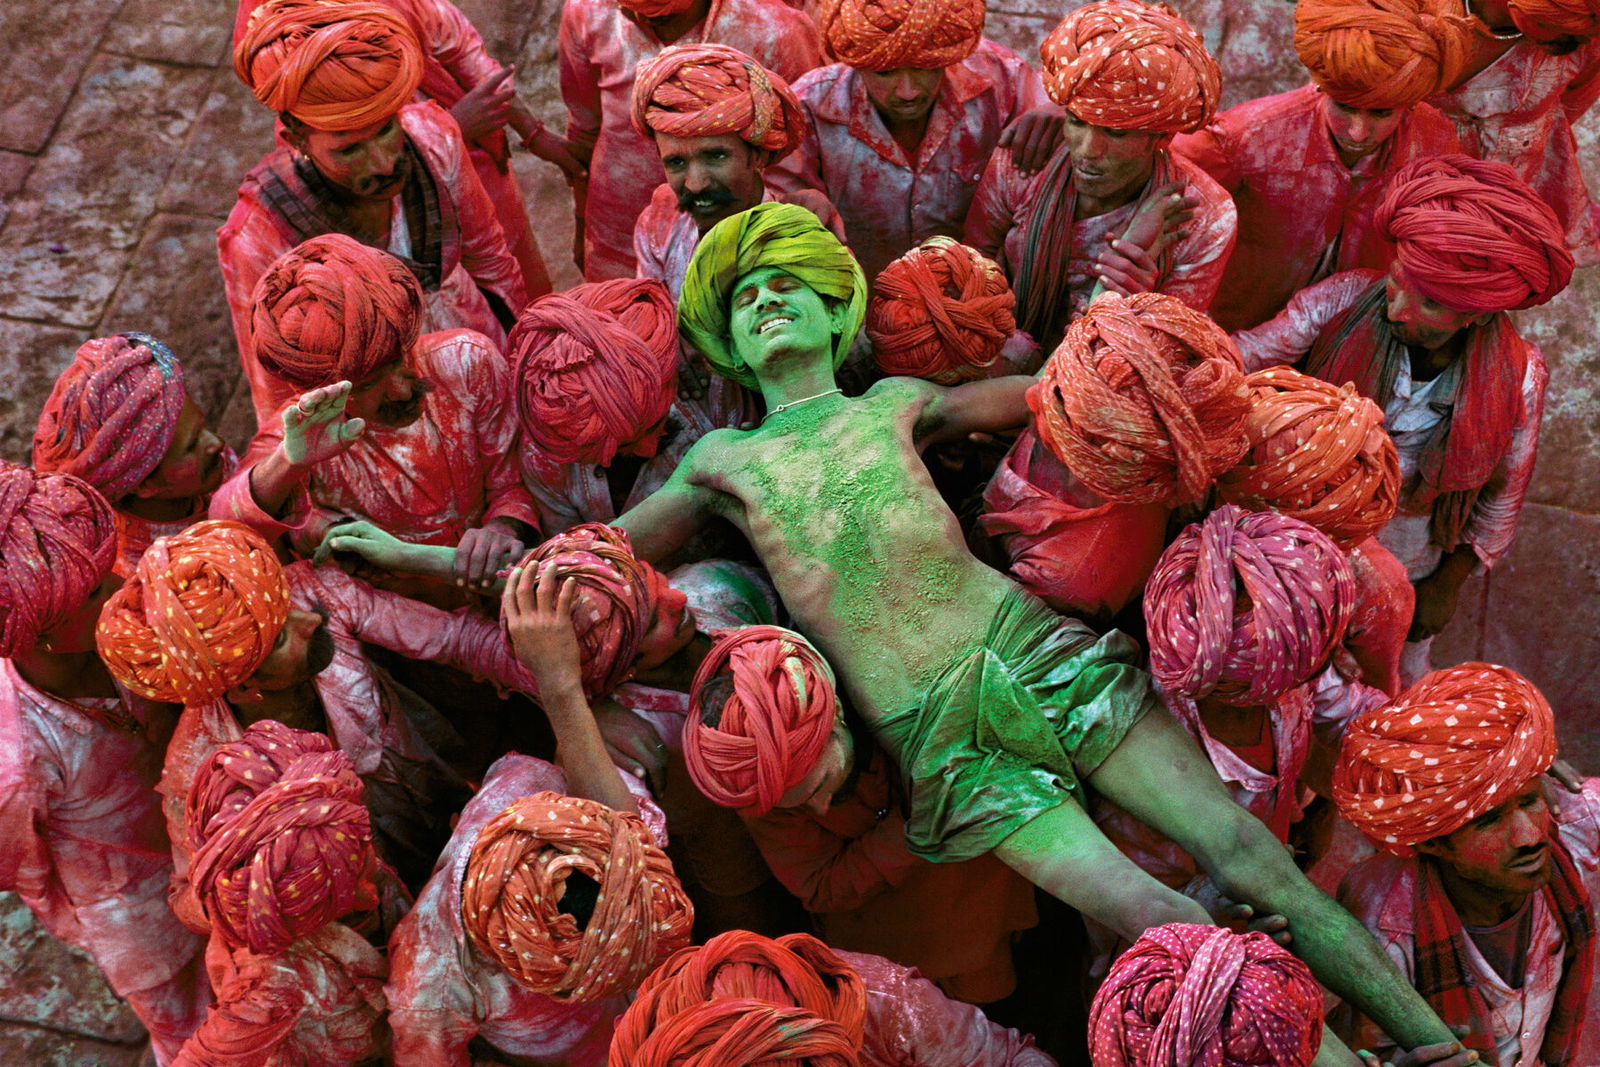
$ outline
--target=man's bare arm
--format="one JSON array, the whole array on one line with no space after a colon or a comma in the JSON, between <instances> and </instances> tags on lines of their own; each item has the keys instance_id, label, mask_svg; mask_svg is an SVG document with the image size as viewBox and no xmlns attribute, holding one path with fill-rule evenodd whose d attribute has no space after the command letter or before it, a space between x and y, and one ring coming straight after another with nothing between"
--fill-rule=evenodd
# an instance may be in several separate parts
<instances>
[{"instance_id":1,"label":"man's bare arm","mask_svg":"<svg viewBox=\"0 0 1600 1067\"><path fill-rule=\"evenodd\" d=\"M656 491L615 520L610 524L627 532L635 557L655 564L682 548L718 511L718 491L697 482L697 471L704 469L708 456L716 449L715 440L719 435L734 431L713 431L691 448L668 480Z\"/></svg>"},{"instance_id":2,"label":"man's bare arm","mask_svg":"<svg viewBox=\"0 0 1600 1067\"><path fill-rule=\"evenodd\" d=\"M1026 375L1009 375L973 382L943 390L931 401L919 420L915 435L918 448L945 442L961 440L974 433L986 433L1023 427L1030 417L1024 394L1036 379Z\"/></svg>"}]
</instances>

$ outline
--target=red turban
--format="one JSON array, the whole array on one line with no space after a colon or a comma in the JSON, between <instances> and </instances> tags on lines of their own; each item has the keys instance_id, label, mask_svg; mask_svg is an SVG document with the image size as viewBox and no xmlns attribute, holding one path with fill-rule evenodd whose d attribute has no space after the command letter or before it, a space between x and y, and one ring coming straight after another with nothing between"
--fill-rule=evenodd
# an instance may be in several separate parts
<instances>
[{"instance_id":1,"label":"red turban","mask_svg":"<svg viewBox=\"0 0 1600 1067\"><path fill-rule=\"evenodd\" d=\"M617 812L597 802L544 791L515 801L485 826L471 850L462 887L462 922L470 941L524 987L566 1002L583 1002L626 994L668 954L688 944L694 911L667 858L636 814ZM559 909L571 874L581 874L599 885L592 915L581 929L575 917Z\"/></svg>"},{"instance_id":2,"label":"red turban","mask_svg":"<svg viewBox=\"0 0 1600 1067\"><path fill-rule=\"evenodd\" d=\"M8 658L35 647L41 635L63 623L84 606L88 598L111 569L117 554L117 528L115 514L102 496L84 481L67 474L38 472L0 460L0 657Z\"/></svg>"},{"instance_id":3,"label":"red turban","mask_svg":"<svg viewBox=\"0 0 1600 1067\"><path fill-rule=\"evenodd\" d=\"M239 740L222 744L209 753L196 771L188 794L186 810L187 848L196 850L230 821L264 789L283 778L299 776L296 766L306 757L322 757L335 751L331 739L322 733L295 729L269 718L252 723Z\"/></svg>"},{"instance_id":4,"label":"red turban","mask_svg":"<svg viewBox=\"0 0 1600 1067\"><path fill-rule=\"evenodd\" d=\"M753 817L770 811L784 793L803 780L818 763L839 714L833 671L824 658L800 634L775 626L757 625L719 632L715 644L694 675L682 740L685 760L697 787L713 802Z\"/></svg>"},{"instance_id":5,"label":"red turban","mask_svg":"<svg viewBox=\"0 0 1600 1067\"><path fill-rule=\"evenodd\" d=\"M725 999L698 1004L660 1022L638 1042L623 1046L614 1037L609 1060L610 1067L841 1067L856 1067L860 1063L858 1046L850 1042L838 1024L815 1017L801 1009L777 1007L759 1000Z\"/></svg>"},{"instance_id":6,"label":"red turban","mask_svg":"<svg viewBox=\"0 0 1600 1067\"><path fill-rule=\"evenodd\" d=\"M187 394L181 366L167 345L145 334L133 333L93 339L80 346L72 363L57 380L47 400L32 440L33 466L40 471L59 471L81 477L112 502L121 500L154 472L172 443Z\"/></svg>"},{"instance_id":7,"label":"red turban","mask_svg":"<svg viewBox=\"0 0 1600 1067\"><path fill-rule=\"evenodd\" d=\"M1526 782L1549 767L1558 753L1552 712L1543 695L1529 681L1510 669L1485 663L1468 663L1429 674L1388 704L1359 715L1347 727L1333 781L1333 794L1342 815L1376 843L1395 853L1408 856L1412 846L1452 832L1510 798Z\"/></svg>"},{"instance_id":8,"label":"red turban","mask_svg":"<svg viewBox=\"0 0 1600 1067\"><path fill-rule=\"evenodd\" d=\"M257 532L237 522L207 520L173 536L158 539L143 555L133 577L112 596L102 611L96 635L98 651L111 672L129 688L151 699L194 705L216 700L251 676L267 658L289 614L288 585L274 551Z\"/></svg>"},{"instance_id":9,"label":"red turban","mask_svg":"<svg viewBox=\"0 0 1600 1067\"><path fill-rule=\"evenodd\" d=\"M596 523L584 523L549 539L526 554L520 565L555 569L558 578L573 578L579 586L573 603L573 623L580 649L583 689L591 700L609 694L629 676L637 660L639 645L650 624L653 610L649 578L644 566L633 555L625 532Z\"/></svg>"},{"instance_id":10,"label":"red turban","mask_svg":"<svg viewBox=\"0 0 1600 1067\"><path fill-rule=\"evenodd\" d=\"M1384 527L1396 512L1400 486L1399 454L1384 427L1383 410L1348 383L1339 387L1280 366L1246 376L1252 403L1244 425L1250 449L1240 464L1217 479L1222 498L1253 510L1272 509L1316 526L1345 549L1352 548Z\"/></svg>"},{"instance_id":11,"label":"red turban","mask_svg":"<svg viewBox=\"0 0 1600 1067\"><path fill-rule=\"evenodd\" d=\"M648 140L657 132L686 139L732 135L768 153L768 164L782 158L799 145L805 133L805 114L787 81L741 51L719 43L668 46L657 56L639 63L633 86L631 116L634 129Z\"/></svg>"},{"instance_id":12,"label":"red turban","mask_svg":"<svg viewBox=\"0 0 1600 1067\"><path fill-rule=\"evenodd\" d=\"M1587 40L1600 34L1600 3L1595 0L1510 0L1509 11L1515 25L1530 38L1539 42L1553 42L1565 37L1575 37Z\"/></svg>"},{"instance_id":13,"label":"red turban","mask_svg":"<svg viewBox=\"0 0 1600 1067\"><path fill-rule=\"evenodd\" d=\"M1127 298L1107 291L1072 325L1026 396L1041 440L1088 486L1107 499L1120 502L1182 504L1199 500L1219 474L1238 461L1247 447L1242 425L1250 404L1239 354L1228 336L1206 316L1164 293L1140 293Z\"/></svg>"},{"instance_id":14,"label":"red turban","mask_svg":"<svg viewBox=\"0 0 1600 1067\"><path fill-rule=\"evenodd\" d=\"M907 68L932 69L949 67L971 56L981 41L985 18L985 0L825 0L816 16L826 49L837 60L857 70L876 72Z\"/></svg>"},{"instance_id":15,"label":"red turban","mask_svg":"<svg viewBox=\"0 0 1600 1067\"><path fill-rule=\"evenodd\" d=\"M396 257L337 233L312 238L280 256L257 283L252 300L250 341L256 359L270 373L302 389L317 388L343 380L360 381L380 367L405 358L418 340L423 314L423 293L413 274Z\"/></svg>"},{"instance_id":16,"label":"red turban","mask_svg":"<svg viewBox=\"0 0 1600 1067\"><path fill-rule=\"evenodd\" d=\"M618 0L618 6L625 12L639 18L648 19L666 18L683 13L691 7L695 0Z\"/></svg>"},{"instance_id":17,"label":"red turban","mask_svg":"<svg viewBox=\"0 0 1600 1067\"><path fill-rule=\"evenodd\" d=\"M1303 0L1295 6L1294 47L1320 90L1339 103L1352 108L1378 110L1407 108L1455 85L1477 44L1476 20L1452 0Z\"/></svg>"},{"instance_id":18,"label":"red turban","mask_svg":"<svg viewBox=\"0 0 1600 1067\"><path fill-rule=\"evenodd\" d=\"M890 263L875 280L865 325L876 362L886 375L907 375L950 386L985 376L982 370L993 364L1016 327L1014 314L1015 298L1003 273L995 262L975 250L948 237L935 236Z\"/></svg>"},{"instance_id":19,"label":"red turban","mask_svg":"<svg viewBox=\"0 0 1600 1067\"><path fill-rule=\"evenodd\" d=\"M1261 705L1306 682L1339 645L1354 609L1355 581L1343 551L1321 532L1304 522L1273 512L1250 512L1225 503L1200 522L1187 527L1163 554L1144 591L1144 611L1148 629L1151 673L1170 691L1195 699L1211 695L1232 705Z\"/></svg>"},{"instance_id":20,"label":"red turban","mask_svg":"<svg viewBox=\"0 0 1600 1067\"><path fill-rule=\"evenodd\" d=\"M620 450L632 448L644 456L655 453L652 432L666 416L675 397L678 345L651 345L612 314L595 309L574 292L553 294L537 300L523 311L508 340L508 351L516 366L516 403L520 423L529 441L559 462L607 465Z\"/></svg>"},{"instance_id":21,"label":"red turban","mask_svg":"<svg viewBox=\"0 0 1600 1067\"><path fill-rule=\"evenodd\" d=\"M1411 287L1445 307L1473 315L1529 308L1549 301L1566 287L1575 265L1555 212L1507 164L1450 154L1415 160L1394 175L1374 216L1375 231L1396 244L1396 259Z\"/></svg>"},{"instance_id":22,"label":"red turban","mask_svg":"<svg viewBox=\"0 0 1600 1067\"><path fill-rule=\"evenodd\" d=\"M356 130L382 123L410 101L422 80L423 58L419 44L404 18L384 3L349 0L333 4L322 0L269 0L253 12L242 35L237 35L233 56L235 72L263 105L278 113L288 113L312 128L330 131Z\"/></svg>"},{"instance_id":23,"label":"red turban","mask_svg":"<svg viewBox=\"0 0 1600 1067\"><path fill-rule=\"evenodd\" d=\"M1148 929L1113 965L1091 1006L1089 1024L1091 1061L1099 1067L1309 1067L1319 1050L1323 1025L1322 992L1306 965L1261 932L1237 934L1223 927L1175 923Z\"/></svg>"},{"instance_id":24,"label":"red turban","mask_svg":"<svg viewBox=\"0 0 1600 1067\"><path fill-rule=\"evenodd\" d=\"M624 327L641 339L660 365L676 366L679 350L675 303L665 286L653 279L621 278L577 285L564 293L593 310L614 316Z\"/></svg>"},{"instance_id":25,"label":"red turban","mask_svg":"<svg viewBox=\"0 0 1600 1067\"><path fill-rule=\"evenodd\" d=\"M1042 81L1051 98L1082 121L1099 127L1166 133L1193 132L1211 121L1220 97L1220 68L1194 30L1168 6L1129 0L1095 0L1069 13L1041 45Z\"/></svg>"}]
</instances>

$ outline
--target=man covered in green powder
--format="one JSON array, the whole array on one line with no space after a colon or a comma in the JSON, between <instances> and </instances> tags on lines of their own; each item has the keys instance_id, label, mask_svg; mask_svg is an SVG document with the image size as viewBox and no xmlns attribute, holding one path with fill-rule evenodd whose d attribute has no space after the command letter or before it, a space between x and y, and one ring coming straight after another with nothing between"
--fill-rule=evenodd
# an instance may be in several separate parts
<instances>
[{"instance_id":1,"label":"man covered in green powder","mask_svg":"<svg viewBox=\"0 0 1600 1067\"><path fill-rule=\"evenodd\" d=\"M1062 618L973 556L919 457L932 444L1024 422L1029 377L1003 377L947 389L914 379L886 378L858 399L842 396L833 375L862 325L867 285L850 253L804 209L770 202L721 222L704 236L684 279L679 328L720 373L762 391L769 414L755 430L715 430L696 443L664 487L618 519L641 559L663 559L715 516L727 519L747 534L797 623L833 663L855 708L905 771L912 805L906 833L914 852L936 861L956 861L991 851L1030 880L1132 940L1149 925L1210 921L1199 905L1148 877L1101 835L1081 806L1084 784L1169 836L1198 859L1228 896L1287 919L1296 948L1326 985L1370 1014L1412 1054L1401 1062L1472 1062L1358 924L1302 876L1267 829L1232 801L1192 740L1156 701L1132 640L1115 631L1100 638L1078 621ZM814 794L839 787L849 759L824 759L805 785Z\"/></svg>"}]
</instances>

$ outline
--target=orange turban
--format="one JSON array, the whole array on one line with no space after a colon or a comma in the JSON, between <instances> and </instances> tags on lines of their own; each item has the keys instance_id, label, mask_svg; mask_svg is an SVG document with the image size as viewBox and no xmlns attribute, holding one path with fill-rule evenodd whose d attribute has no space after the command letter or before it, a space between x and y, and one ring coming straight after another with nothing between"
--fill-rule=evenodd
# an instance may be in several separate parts
<instances>
[{"instance_id":1,"label":"orange turban","mask_svg":"<svg viewBox=\"0 0 1600 1067\"><path fill-rule=\"evenodd\" d=\"M1042 81L1051 98L1082 121L1099 127L1166 133L1193 132L1208 123L1216 112L1221 87L1220 68L1192 28L1168 6L1129 0L1095 0L1069 13L1041 45Z\"/></svg>"},{"instance_id":2,"label":"orange turban","mask_svg":"<svg viewBox=\"0 0 1600 1067\"><path fill-rule=\"evenodd\" d=\"M785 79L739 50L720 44L674 45L639 64L633 85L631 117L635 131L649 140L656 132L687 139L731 134L768 154L767 163L775 162L796 148L804 136L806 121L800 103Z\"/></svg>"},{"instance_id":3,"label":"orange turban","mask_svg":"<svg viewBox=\"0 0 1600 1067\"><path fill-rule=\"evenodd\" d=\"M1140 293L1127 298L1107 291L1072 325L1026 396L1040 437L1077 477L1103 497L1117 502L1182 504L1199 500L1220 473L1235 465L1247 448L1243 425L1250 404L1239 353L1227 335L1206 316L1164 293Z\"/></svg>"},{"instance_id":4,"label":"orange turban","mask_svg":"<svg viewBox=\"0 0 1600 1067\"><path fill-rule=\"evenodd\" d=\"M147 334L131 333L93 339L80 346L73 361L57 380L45 404L32 441L33 466L40 471L59 471L83 478L110 501L120 501L154 472L172 443L187 394L181 366L168 346Z\"/></svg>"},{"instance_id":5,"label":"orange turban","mask_svg":"<svg viewBox=\"0 0 1600 1067\"><path fill-rule=\"evenodd\" d=\"M776 626L756 625L718 632L715 644L694 675L682 740L685 760L696 786L713 802L753 817L768 813L786 791L804 779L818 762L839 715L833 671L824 658L799 634Z\"/></svg>"},{"instance_id":6,"label":"orange turban","mask_svg":"<svg viewBox=\"0 0 1600 1067\"><path fill-rule=\"evenodd\" d=\"M1374 230L1396 244L1396 261L1415 290L1447 308L1477 314L1523 309L1547 302L1565 289L1575 265L1555 212L1507 164L1450 154L1415 160L1394 175L1374 216Z\"/></svg>"},{"instance_id":7,"label":"orange turban","mask_svg":"<svg viewBox=\"0 0 1600 1067\"><path fill-rule=\"evenodd\" d=\"M0 460L0 657L10 657L35 647L41 635L64 622L80 609L111 569L117 555L117 526L114 512L102 496L80 478L60 473L42 473Z\"/></svg>"},{"instance_id":8,"label":"orange turban","mask_svg":"<svg viewBox=\"0 0 1600 1067\"><path fill-rule=\"evenodd\" d=\"M422 80L424 56L406 20L386 4L351 0L332 4L323 0L269 0L253 12L243 33L237 37L233 55L235 72L261 103L277 113L288 113L312 128L330 131L356 130L382 123L410 101Z\"/></svg>"},{"instance_id":9,"label":"orange turban","mask_svg":"<svg viewBox=\"0 0 1600 1067\"><path fill-rule=\"evenodd\" d=\"M875 280L865 325L876 361L885 374L913 376L949 386L984 376L983 371L999 358L1002 347L1015 330L1015 298L999 265L979 252L948 237L936 235L890 263Z\"/></svg>"},{"instance_id":10,"label":"orange turban","mask_svg":"<svg viewBox=\"0 0 1600 1067\"><path fill-rule=\"evenodd\" d=\"M1463 13L1461 5L1450 0L1302 0L1295 7L1294 47L1320 90L1339 103L1352 108L1379 110L1407 108L1453 86L1473 54L1477 40L1476 19Z\"/></svg>"},{"instance_id":11,"label":"orange turban","mask_svg":"<svg viewBox=\"0 0 1600 1067\"><path fill-rule=\"evenodd\" d=\"M932 69L949 67L971 56L981 41L985 18L985 0L825 0L816 16L827 51L837 60L857 70L876 72L907 68Z\"/></svg>"},{"instance_id":12,"label":"orange turban","mask_svg":"<svg viewBox=\"0 0 1600 1067\"><path fill-rule=\"evenodd\" d=\"M252 299L250 341L255 357L268 372L302 389L317 388L343 380L360 381L385 364L404 359L417 342L422 321L423 295L418 281L398 258L337 233L312 238L280 256L257 283Z\"/></svg>"},{"instance_id":13,"label":"orange turban","mask_svg":"<svg viewBox=\"0 0 1600 1067\"><path fill-rule=\"evenodd\" d=\"M471 850L462 887L462 923L471 942L523 986L561 1001L582 1002L626 994L668 954L688 943L694 912L667 858L637 815L617 812L597 802L546 791L516 800L485 826ZM560 907L573 874L587 877L599 885L592 916L582 925Z\"/></svg>"},{"instance_id":14,"label":"orange turban","mask_svg":"<svg viewBox=\"0 0 1600 1067\"><path fill-rule=\"evenodd\" d=\"M1211 695L1235 706L1261 705L1305 683L1327 660L1342 639L1354 609L1355 579L1344 553L1327 536L1306 523L1272 512L1250 512L1225 503L1200 522L1189 526L1167 547L1144 590L1151 674L1173 693L1196 699Z\"/></svg>"},{"instance_id":15,"label":"orange turban","mask_svg":"<svg viewBox=\"0 0 1600 1067\"><path fill-rule=\"evenodd\" d=\"M296 776L290 769L307 757L322 757L334 751L332 740L324 734L292 728L274 720L266 719L250 724L241 739L221 745L208 754L194 775L186 802L187 846L193 852L243 809L264 789L281 778Z\"/></svg>"},{"instance_id":16,"label":"orange turban","mask_svg":"<svg viewBox=\"0 0 1600 1067\"><path fill-rule=\"evenodd\" d=\"M1309 1067L1320 1048L1324 1011L1320 988L1306 965L1261 932L1237 934L1223 927L1176 923L1150 928L1116 961L1093 1001L1088 1022L1092 1067L1259 1067Z\"/></svg>"},{"instance_id":17,"label":"orange turban","mask_svg":"<svg viewBox=\"0 0 1600 1067\"><path fill-rule=\"evenodd\" d=\"M259 534L238 522L206 520L174 536L158 539L143 555L133 577L114 594L102 611L95 639L99 652L111 673L132 690L154 700L196 705L216 700L251 676L267 658L289 614L288 586L275 552Z\"/></svg>"},{"instance_id":18,"label":"orange turban","mask_svg":"<svg viewBox=\"0 0 1600 1067\"><path fill-rule=\"evenodd\" d=\"M1348 550L1386 526L1396 511L1400 485L1398 453L1384 426L1383 410L1348 383L1339 387L1285 367L1276 367L1246 376L1252 403L1244 425L1250 450L1240 463L1217 480L1222 498L1253 510L1272 509L1315 526Z\"/></svg>"},{"instance_id":19,"label":"orange turban","mask_svg":"<svg viewBox=\"0 0 1600 1067\"><path fill-rule=\"evenodd\" d=\"M1509 11L1515 25L1530 38L1539 42L1553 42L1565 37L1574 37L1586 40L1600 35L1600 3L1595 0L1510 0Z\"/></svg>"},{"instance_id":20,"label":"orange turban","mask_svg":"<svg viewBox=\"0 0 1600 1067\"><path fill-rule=\"evenodd\" d=\"M857 1067L860 1061L858 1046L851 1043L838 1024L818 1018L799 1008L780 1008L759 1000L725 999L698 1004L661 1022L638 1042L622 1046L613 1038L609 1067L704 1067L708 1065L737 1065L741 1067Z\"/></svg>"},{"instance_id":21,"label":"orange turban","mask_svg":"<svg viewBox=\"0 0 1600 1067\"><path fill-rule=\"evenodd\" d=\"M1347 727L1333 781L1333 795L1342 815L1376 843L1394 853L1408 856L1413 846L1453 832L1511 797L1524 783L1550 766L1558 753L1552 711L1539 689L1511 669L1484 663L1468 663L1428 674L1389 704L1358 715Z\"/></svg>"}]
</instances>

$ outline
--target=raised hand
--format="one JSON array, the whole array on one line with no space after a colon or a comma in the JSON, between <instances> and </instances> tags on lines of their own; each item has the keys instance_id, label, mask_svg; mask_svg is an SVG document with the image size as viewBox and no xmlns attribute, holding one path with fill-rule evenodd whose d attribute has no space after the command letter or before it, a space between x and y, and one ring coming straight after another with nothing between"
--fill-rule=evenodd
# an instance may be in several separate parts
<instances>
[{"instance_id":1,"label":"raised hand","mask_svg":"<svg viewBox=\"0 0 1600 1067\"><path fill-rule=\"evenodd\" d=\"M363 419L346 417L346 405L353 385L348 380L305 392L282 412L283 435L282 448L291 467L302 468L314 466L343 452L362 436L366 425Z\"/></svg>"},{"instance_id":2,"label":"raised hand","mask_svg":"<svg viewBox=\"0 0 1600 1067\"><path fill-rule=\"evenodd\" d=\"M1035 173L1045 166L1059 146L1063 136L1064 109L1053 103L1030 110L1019 116L1001 132L997 145L1002 148L1010 148L1015 166L1025 174Z\"/></svg>"},{"instance_id":3,"label":"raised hand","mask_svg":"<svg viewBox=\"0 0 1600 1067\"><path fill-rule=\"evenodd\" d=\"M450 110L462 132L464 139L470 143L479 141L505 125L511 117L516 88L512 79L514 68L506 67L470 90Z\"/></svg>"},{"instance_id":4,"label":"raised hand","mask_svg":"<svg viewBox=\"0 0 1600 1067\"><path fill-rule=\"evenodd\" d=\"M502 612L516 657L536 680L547 711L558 703L552 698L558 693L581 692L581 667L580 650L572 623L572 608L578 585L570 578L558 578L554 568L545 568L541 575L535 566L519 566L512 570L502 595Z\"/></svg>"}]
</instances>

